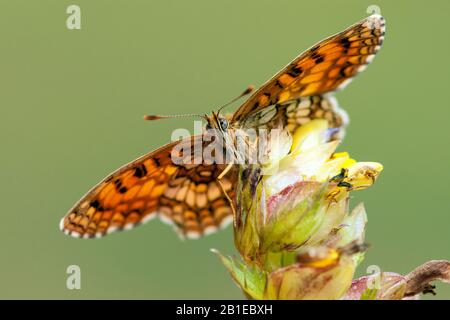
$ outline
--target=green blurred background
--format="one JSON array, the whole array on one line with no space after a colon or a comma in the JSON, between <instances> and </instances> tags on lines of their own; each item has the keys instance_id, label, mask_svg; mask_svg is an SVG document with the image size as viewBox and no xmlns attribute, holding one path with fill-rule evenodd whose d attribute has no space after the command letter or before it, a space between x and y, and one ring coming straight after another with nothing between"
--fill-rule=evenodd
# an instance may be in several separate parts
<instances>
[{"instance_id":1,"label":"green blurred background","mask_svg":"<svg viewBox=\"0 0 450 320\"><path fill-rule=\"evenodd\" d=\"M243 298L210 248L217 248L225 253L234 253L231 228L198 241L180 241L170 228L156 221L129 232L115 234L100 240L78 240L63 235L58 228L59 219L91 186L117 167L169 141L172 130L179 127L192 128L192 120L178 120L150 123L142 120L143 114L208 112L240 92L249 84L259 85L306 48L325 37L341 30L365 17L368 5L378 5L387 21L386 42L372 65L337 97L352 119L342 150L348 150L356 159L382 162L386 168L377 184L369 190L354 193L352 206L364 200L369 216L367 239L373 245L358 272L363 275L369 265L379 265L382 270L406 273L429 259L450 258L449 162L450 110L448 95L450 82L449 39L450 1L302 1L298 0L208 1L86 1L36 1L0 0L0 77L1 143L0 298L53 298L70 299L91 298L180 299ZM82 290L66 290L66 267L72 264L80 265L82 274ZM66 7L74 3L81 7L82 30L66 29ZM438 285L438 298L450 299L450 286Z\"/></svg>"}]
</instances>

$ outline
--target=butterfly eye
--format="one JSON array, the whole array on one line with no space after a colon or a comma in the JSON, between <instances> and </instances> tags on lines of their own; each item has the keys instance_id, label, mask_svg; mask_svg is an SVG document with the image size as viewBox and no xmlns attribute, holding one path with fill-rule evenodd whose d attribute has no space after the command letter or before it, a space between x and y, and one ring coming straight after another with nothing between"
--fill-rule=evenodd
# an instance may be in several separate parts
<instances>
[{"instance_id":1,"label":"butterfly eye","mask_svg":"<svg viewBox=\"0 0 450 320\"><path fill-rule=\"evenodd\" d=\"M220 128L224 131L226 131L228 127L228 121L224 118L220 118L219 120Z\"/></svg>"}]
</instances>

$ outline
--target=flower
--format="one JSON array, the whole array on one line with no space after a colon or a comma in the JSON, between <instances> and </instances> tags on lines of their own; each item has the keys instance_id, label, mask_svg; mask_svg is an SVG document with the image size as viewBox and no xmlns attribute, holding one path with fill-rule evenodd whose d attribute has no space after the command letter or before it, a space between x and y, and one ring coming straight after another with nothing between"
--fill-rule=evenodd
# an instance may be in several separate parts
<instances>
[{"instance_id":1,"label":"flower","mask_svg":"<svg viewBox=\"0 0 450 320\"><path fill-rule=\"evenodd\" d=\"M364 189L373 185L383 168L381 164L374 162L357 162L345 152L335 152L340 142L331 140L335 132L329 129L325 120L315 120L297 129L293 136L283 132L267 144L262 163L244 166L240 170L238 184L236 188L234 231L234 241L241 258L225 256L214 250L230 273L234 280L248 298L257 299L415 299L419 293L433 292L433 288L429 283L435 279L450 283L450 261L429 261L406 276L393 273L382 273L353 280L355 270L363 259L367 245L363 242L367 218L365 207L361 203L349 212L349 196L351 191Z\"/></svg>"},{"instance_id":2,"label":"flower","mask_svg":"<svg viewBox=\"0 0 450 320\"><path fill-rule=\"evenodd\" d=\"M232 257L226 257L214 250L220 257L235 281L247 296L253 299L338 299L344 295L350 287L355 270L361 259L357 258L365 248L362 243L366 218L366 214L363 206L359 204L345 220L341 228L335 231L330 244L318 246L308 246L295 252L284 251L280 253L271 255L272 266L261 267L251 262L242 262ZM274 259L278 258L278 264L274 265Z\"/></svg>"},{"instance_id":3,"label":"flower","mask_svg":"<svg viewBox=\"0 0 450 320\"><path fill-rule=\"evenodd\" d=\"M320 245L330 233L338 228L348 213L349 191L363 189L373 184L382 170L382 165L374 162L357 162L349 157L348 152L335 153L339 141L328 141L329 131L326 120L315 120L299 128L291 138L287 135L281 135L276 143L281 147L274 147L269 144L268 148L271 152L263 166L253 165L242 169L238 187L235 238L235 243L244 260L255 262L261 266L268 263L280 267L270 258L285 250L293 252L303 246Z\"/></svg>"}]
</instances>

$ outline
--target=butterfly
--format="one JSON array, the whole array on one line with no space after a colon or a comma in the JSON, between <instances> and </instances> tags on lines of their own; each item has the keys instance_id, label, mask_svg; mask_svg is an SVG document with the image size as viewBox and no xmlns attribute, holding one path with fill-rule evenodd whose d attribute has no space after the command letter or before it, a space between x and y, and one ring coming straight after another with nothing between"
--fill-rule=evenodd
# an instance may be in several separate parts
<instances>
[{"instance_id":1,"label":"butterfly","mask_svg":"<svg viewBox=\"0 0 450 320\"><path fill-rule=\"evenodd\" d=\"M68 235L86 238L101 237L114 231L130 229L157 217L173 226L180 236L186 238L197 238L214 232L224 227L233 221L233 209L231 200L234 196L237 177L237 170L235 166L228 170L226 164L196 162L176 163L172 160L174 147L184 144L189 148L196 143L204 144L200 136L193 136L183 141L173 142L135 160L117 170L94 187L74 205L60 223L60 229ZM271 129L280 124L290 132L313 119L327 119L331 128L338 128L341 136L348 121L346 113L338 105L333 93L346 85L371 62L383 43L385 32L385 21L381 15L372 15L341 32L320 42L304 52L254 92L228 119L217 113L205 117L208 127L216 128L223 132L234 129L259 128Z\"/></svg>"}]
</instances>

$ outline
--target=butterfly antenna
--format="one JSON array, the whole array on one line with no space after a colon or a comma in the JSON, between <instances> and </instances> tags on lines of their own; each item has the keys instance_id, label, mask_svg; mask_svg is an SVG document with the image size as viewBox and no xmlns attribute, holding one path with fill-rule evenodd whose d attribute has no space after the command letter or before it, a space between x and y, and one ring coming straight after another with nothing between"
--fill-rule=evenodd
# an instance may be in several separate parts
<instances>
[{"instance_id":1,"label":"butterfly antenna","mask_svg":"<svg viewBox=\"0 0 450 320\"><path fill-rule=\"evenodd\" d=\"M146 115L144 116L144 120L148 120L150 121L164 119L180 118L191 117L199 117L204 118L204 115L198 114L181 114L179 115Z\"/></svg>"},{"instance_id":2,"label":"butterfly antenna","mask_svg":"<svg viewBox=\"0 0 450 320\"><path fill-rule=\"evenodd\" d=\"M144 116L144 120L148 120L150 121L164 119L178 118L191 117L199 117L207 120L207 116L199 114L181 114L179 115L146 115ZM223 105L219 108L216 117L220 112L221 110L231 104L250 93L254 90L254 86L250 86L238 96L234 98L230 101Z\"/></svg>"},{"instance_id":3,"label":"butterfly antenna","mask_svg":"<svg viewBox=\"0 0 450 320\"><path fill-rule=\"evenodd\" d=\"M248 88L239 95L234 98L225 104L218 108L217 114L219 114L222 109L226 107L243 97L249 94L254 91L254 86L250 85Z\"/></svg>"}]
</instances>

